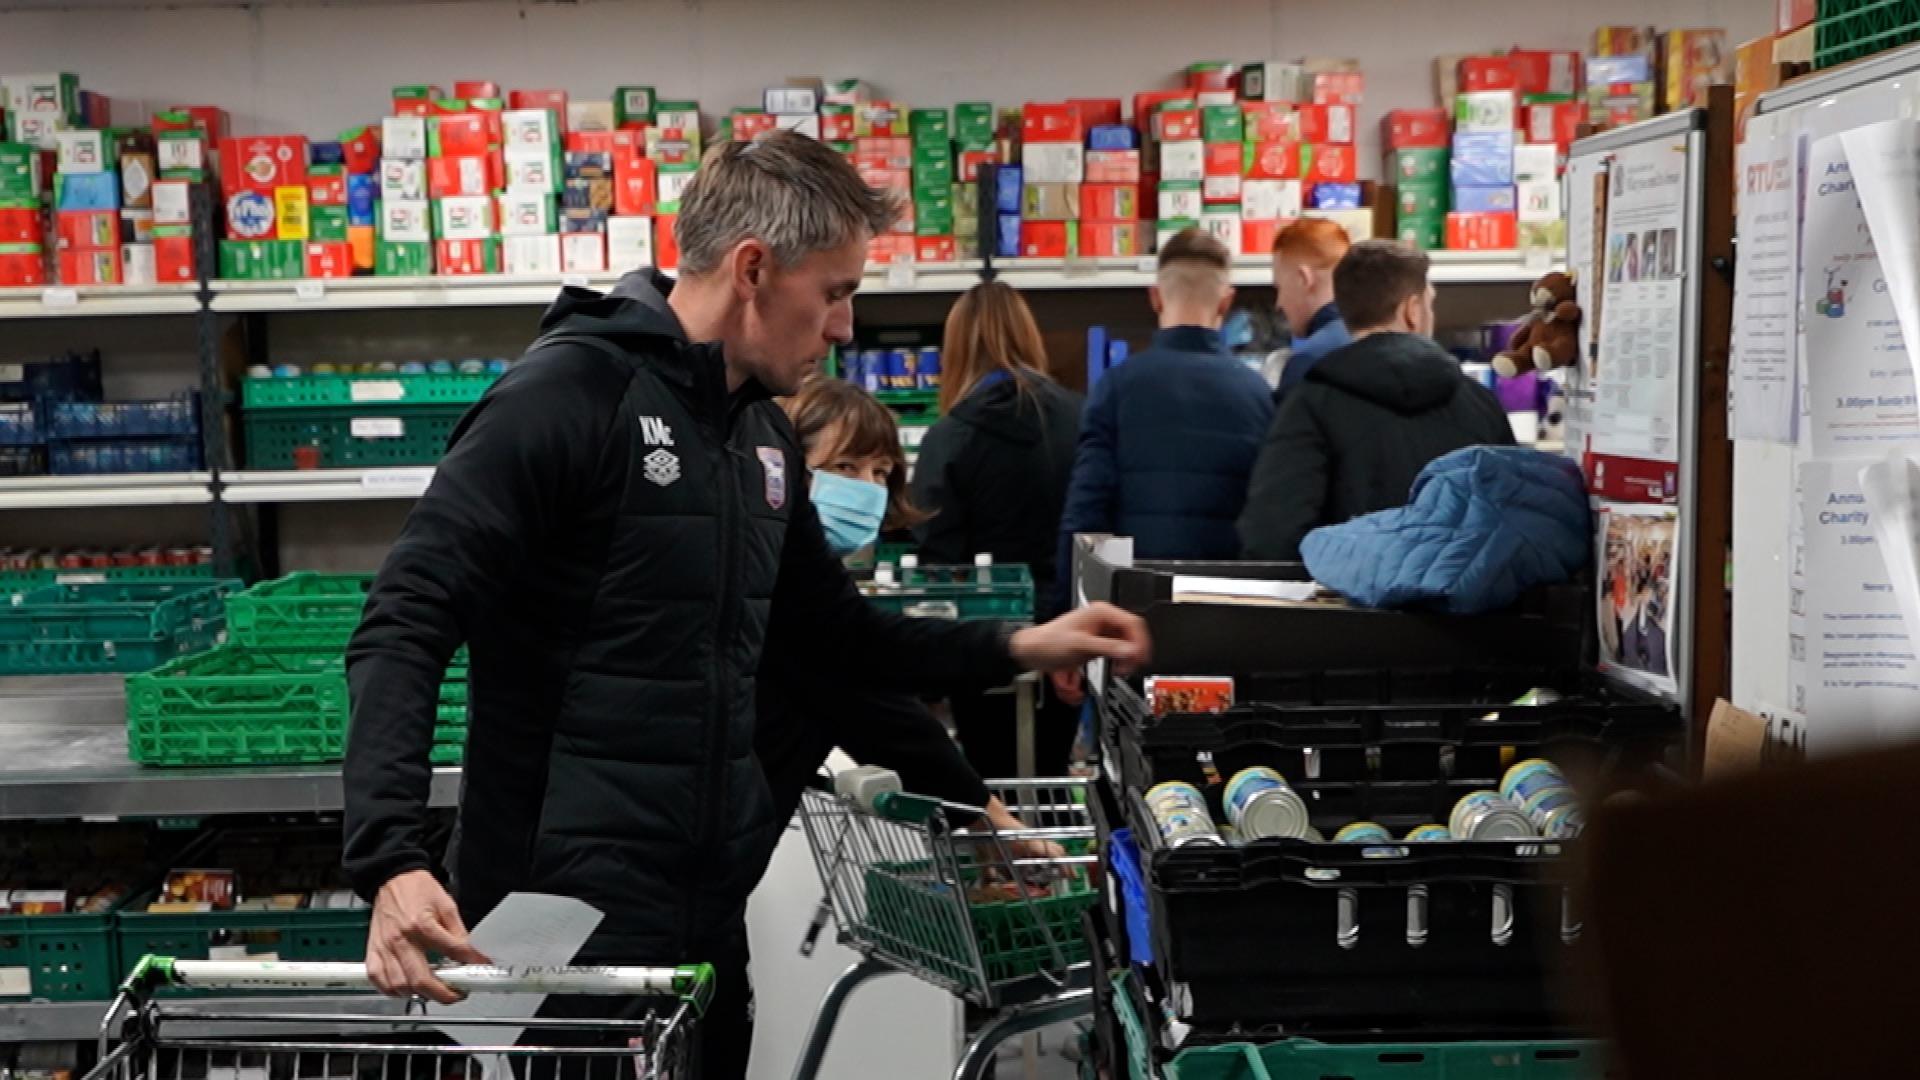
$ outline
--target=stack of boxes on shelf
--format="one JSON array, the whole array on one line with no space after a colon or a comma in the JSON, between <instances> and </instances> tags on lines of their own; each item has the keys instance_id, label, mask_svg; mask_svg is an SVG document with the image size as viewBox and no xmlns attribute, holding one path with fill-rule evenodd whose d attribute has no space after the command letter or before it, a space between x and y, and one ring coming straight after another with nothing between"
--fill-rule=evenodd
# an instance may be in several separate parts
<instances>
[{"instance_id":1,"label":"stack of boxes on shelf","mask_svg":"<svg viewBox=\"0 0 1920 1080\"><path fill-rule=\"evenodd\" d=\"M948 109L912 109L908 116L914 231L913 258L920 263L953 262L958 256L952 125Z\"/></svg>"},{"instance_id":2,"label":"stack of boxes on shelf","mask_svg":"<svg viewBox=\"0 0 1920 1080\"><path fill-rule=\"evenodd\" d=\"M910 132L911 118L906 110L890 101L865 99L865 86L856 84L836 94L849 113L823 116L823 131L851 135L851 161L868 186L891 192L900 203L903 211L889 233L874 238L869 246L868 261L880 264L914 261L920 205L929 202L930 220L935 220L943 210L951 219L950 191L942 207L940 189L929 190L927 199L920 199L914 176L915 142ZM923 137L931 140L934 132L929 128ZM947 233L952 234L949 219Z\"/></svg>"},{"instance_id":3,"label":"stack of boxes on shelf","mask_svg":"<svg viewBox=\"0 0 1920 1080\"><path fill-rule=\"evenodd\" d=\"M998 131L994 107L986 102L961 102L953 108L953 184L955 255L964 258L976 258L981 255L982 189L979 183L982 167L991 166L1002 160L998 145Z\"/></svg>"},{"instance_id":4,"label":"stack of boxes on shelf","mask_svg":"<svg viewBox=\"0 0 1920 1080\"><path fill-rule=\"evenodd\" d=\"M1816 39L1815 19L1817 7L1813 0L1778 0L1775 32L1739 45L1735 52L1734 68L1736 141L1744 139L1745 126L1760 95L1784 85L1787 79L1812 69Z\"/></svg>"},{"instance_id":5,"label":"stack of boxes on shelf","mask_svg":"<svg viewBox=\"0 0 1920 1080\"><path fill-rule=\"evenodd\" d=\"M1656 115L1658 104L1658 36L1651 27L1609 26L1596 29L1594 53L1586 59L1586 122L1596 129L1607 129L1632 124Z\"/></svg>"},{"instance_id":6,"label":"stack of boxes on shelf","mask_svg":"<svg viewBox=\"0 0 1920 1080\"><path fill-rule=\"evenodd\" d=\"M1020 205L1019 254L1026 257L1059 258L1078 257L1085 171L1086 127L1080 111L1070 102L1048 104L1028 103L1022 110L1020 165L1021 192ZM1110 215L1120 208L1111 206L1105 208ZM1095 190L1106 193L1108 186L1101 185ZM1117 121L1118 102L1112 107Z\"/></svg>"},{"instance_id":7,"label":"stack of boxes on shelf","mask_svg":"<svg viewBox=\"0 0 1920 1080\"><path fill-rule=\"evenodd\" d=\"M0 113L4 113L0 145L0 286L45 285L49 279L48 227L44 216L44 196L50 184L58 133L83 122L84 112L77 77L69 74L0 75Z\"/></svg>"},{"instance_id":8,"label":"stack of boxes on shelf","mask_svg":"<svg viewBox=\"0 0 1920 1080\"><path fill-rule=\"evenodd\" d=\"M217 154L226 216L226 238L220 245L220 273L223 278L251 280L297 279L307 276L306 247L308 236L308 140L296 134L229 138L221 141Z\"/></svg>"}]
</instances>

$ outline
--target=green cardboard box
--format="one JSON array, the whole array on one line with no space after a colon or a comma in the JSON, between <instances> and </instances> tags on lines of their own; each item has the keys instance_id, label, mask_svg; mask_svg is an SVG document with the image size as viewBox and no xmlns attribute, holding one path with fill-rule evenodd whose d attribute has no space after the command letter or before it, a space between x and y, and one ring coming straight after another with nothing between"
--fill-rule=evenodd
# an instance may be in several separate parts
<instances>
[{"instance_id":1,"label":"green cardboard box","mask_svg":"<svg viewBox=\"0 0 1920 1080\"><path fill-rule=\"evenodd\" d=\"M950 160L942 160L937 163L921 164L917 162L912 170L913 191L917 199L922 193L933 198L950 197L954 181L954 169Z\"/></svg>"},{"instance_id":2,"label":"green cardboard box","mask_svg":"<svg viewBox=\"0 0 1920 1080\"><path fill-rule=\"evenodd\" d=\"M220 245L220 269L222 278L236 280L291 280L305 277L305 242L296 240L248 241L221 240Z\"/></svg>"},{"instance_id":3,"label":"green cardboard box","mask_svg":"<svg viewBox=\"0 0 1920 1080\"><path fill-rule=\"evenodd\" d=\"M617 123L623 127L631 123L643 122L650 124L655 120L657 95L654 86L627 86L616 88L613 96Z\"/></svg>"},{"instance_id":4,"label":"green cardboard box","mask_svg":"<svg viewBox=\"0 0 1920 1080\"><path fill-rule=\"evenodd\" d=\"M951 141L952 127L949 112L944 109L911 109L909 113L909 133L916 146L937 146L944 149Z\"/></svg>"},{"instance_id":5,"label":"green cardboard box","mask_svg":"<svg viewBox=\"0 0 1920 1080\"><path fill-rule=\"evenodd\" d=\"M1396 189L1396 201L1397 213L1400 219L1443 219L1450 208L1450 192L1445 186L1409 185Z\"/></svg>"},{"instance_id":6,"label":"green cardboard box","mask_svg":"<svg viewBox=\"0 0 1920 1080\"><path fill-rule=\"evenodd\" d=\"M953 112L953 136L962 149L973 150L989 149L994 145L996 128L994 106L989 102L963 102L955 105Z\"/></svg>"},{"instance_id":7,"label":"green cardboard box","mask_svg":"<svg viewBox=\"0 0 1920 1080\"><path fill-rule=\"evenodd\" d=\"M1445 148L1394 149L1387 156L1385 182L1402 189L1412 186L1445 188L1450 182L1450 151Z\"/></svg>"},{"instance_id":8,"label":"green cardboard box","mask_svg":"<svg viewBox=\"0 0 1920 1080\"><path fill-rule=\"evenodd\" d=\"M427 276L433 274L433 250L432 243L379 241L376 246L375 273L382 276Z\"/></svg>"},{"instance_id":9,"label":"green cardboard box","mask_svg":"<svg viewBox=\"0 0 1920 1080\"><path fill-rule=\"evenodd\" d=\"M1202 129L1202 141L1211 143L1242 142L1244 135L1244 116L1239 106L1208 106L1201 111Z\"/></svg>"},{"instance_id":10,"label":"green cardboard box","mask_svg":"<svg viewBox=\"0 0 1920 1080\"><path fill-rule=\"evenodd\" d=\"M349 221L348 208L344 206L317 206L309 206L309 234L311 240L323 242L346 242L349 238Z\"/></svg>"},{"instance_id":11,"label":"green cardboard box","mask_svg":"<svg viewBox=\"0 0 1920 1080\"><path fill-rule=\"evenodd\" d=\"M34 147L23 143L0 142L0 199L36 199L38 195L38 175L34 165Z\"/></svg>"},{"instance_id":12,"label":"green cardboard box","mask_svg":"<svg viewBox=\"0 0 1920 1080\"><path fill-rule=\"evenodd\" d=\"M1400 216L1396 221L1396 237L1400 242L1421 250L1437 250L1443 247L1446 228L1445 214L1428 216Z\"/></svg>"}]
</instances>

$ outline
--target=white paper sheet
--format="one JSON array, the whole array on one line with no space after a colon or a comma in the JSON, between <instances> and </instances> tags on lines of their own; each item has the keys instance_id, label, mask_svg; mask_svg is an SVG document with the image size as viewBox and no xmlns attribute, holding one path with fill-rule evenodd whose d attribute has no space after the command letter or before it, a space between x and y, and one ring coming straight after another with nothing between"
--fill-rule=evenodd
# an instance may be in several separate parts
<instances>
[{"instance_id":1,"label":"white paper sheet","mask_svg":"<svg viewBox=\"0 0 1920 1080\"><path fill-rule=\"evenodd\" d=\"M564 966L570 964L604 917L603 913L584 901L573 898L534 893L511 893L470 931L471 944L497 966L513 968ZM532 1018L548 996L540 993L488 993L473 995L453 1006L429 1006L429 1015L437 1019L470 1016L493 1018ZM439 1030L464 1045L512 1045L526 1029L439 1023ZM497 1061L487 1066L489 1077L506 1077L506 1072Z\"/></svg>"},{"instance_id":2,"label":"white paper sheet","mask_svg":"<svg viewBox=\"0 0 1920 1080\"><path fill-rule=\"evenodd\" d=\"M1173 602L1204 602L1224 598L1229 600L1280 601L1302 602L1312 599L1320 587L1312 581L1302 582L1212 577L1192 575L1175 575L1172 584Z\"/></svg>"},{"instance_id":3,"label":"white paper sheet","mask_svg":"<svg viewBox=\"0 0 1920 1080\"><path fill-rule=\"evenodd\" d=\"M1732 438L1794 443L1799 409L1799 339L1800 139L1797 134L1775 135L1750 129L1739 151L1738 172L1740 188L1732 357L1732 385L1729 404Z\"/></svg>"},{"instance_id":4,"label":"white paper sheet","mask_svg":"<svg viewBox=\"0 0 1920 1080\"><path fill-rule=\"evenodd\" d=\"M1920 667L1876 533L1874 515L1860 483L1861 462L1812 461L1802 465L1803 516L1806 539L1806 586L1804 593L1807 659L1806 733L1809 753L1822 755L1920 735Z\"/></svg>"},{"instance_id":5,"label":"white paper sheet","mask_svg":"<svg viewBox=\"0 0 1920 1080\"><path fill-rule=\"evenodd\" d=\"M1901 323L1846 153L1844 135L1817 139L1808 150L1805 209L1801 247L1805 337L1803 356L1807 380L1813 454L1820 459L1875 458L1889 448L1920 441L1920 401L1916 401L1914 373Z\"/></svg>"},{"instance_id":6,"label":"white paper sheet","mask_svg":"<svg viewBox=\"0 0 1920 1080\"><path fill-rule=\"evenodd\" d=\"M1650 461L1678 461L1682 309L1689 262L1686 189L1687 155L1684 139L1658 141L1619 150L1608 171L1609 194L1606 214L1603 298L1598 328L1599 346L1589 372L1594 411L1587 446L1593 453Z\"/></svg>"},{"instance_id":7,"label":"white paper sheet","mask_svg":"<svg viewBox=\"0 0 1920 1080\"><path fill-rule=\"evenodd\" d=\"M1920 124L1908 119L1859 127L1840 135L1863 211L1871 233L1890 301L1899 320L1908 357L1920 358Z\"/></svg>"},{"instance_id":8,"label":"white paper sheet","mask_svg":"<svg viewBox=\"0 0 1920 1080\"><path fill-rule=\"evenodd\" d=\"M1910 639L1920 641L1920 459L1912 451L1892 454L1887 459L1862 468L1859 478L1883 561Z\"/></svg>"}]
</instances>

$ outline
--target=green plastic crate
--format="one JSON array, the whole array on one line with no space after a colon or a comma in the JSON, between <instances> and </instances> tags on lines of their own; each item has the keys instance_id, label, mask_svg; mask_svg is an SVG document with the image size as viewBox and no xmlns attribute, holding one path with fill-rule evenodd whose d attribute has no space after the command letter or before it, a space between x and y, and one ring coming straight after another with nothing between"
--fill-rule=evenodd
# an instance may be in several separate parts
<instances>
[{"instance_id":1,"label":"green plastic crate","mask_svg":"<svg viewBox=\"0 0 1920 1080\"><path fill-rule=\"evenodd\" d=\"M177 658L206 650L219 642L224 628L222 604L226 595L240 586L237 581L210 582L205 579L47 586L16 595L12 604L0 607L0 675L32 675L147 671Z\"/></svg>"},{"instance_id":2,"label":"green plastic crate","mask_svg":"<svg viewBox=\"0 0 1920 1080\"><path fill-rule=\"evenodd\" d=\"M1920 0L1819 0L1815 25L1814 69L1826 69L1920 40Z\"/></svg>"},{"instance_id":3,"label":"green plastic crate","mask_svg":"<svg viewBox=\"0 0 1920 1080\"><path fill-rule=\"evenodd\" d=\"M1146 1020L1135 1010L1133 997L1127 986L1128 972L1118 971L1109 976L1112 988L1110 1000L1126 1046L1130 1080L1150 1080L1154 1075L1152 1068L1153 1046Z\"/></svg>"},{"instance_id":4,"label":"green plastic crate","mask_svg":"<svg viewBox=\"0 0 1920 1080\"><path fill-rule=\"evenodd\" d=\"M23 995L0 994L0 1003L35 1001L103 1001L112 998L120 977L115 934L115 920L113 914L0 915L0 969L24 970L30 992Z\"/></svg>"},{"instance_id":5,"label":"green plastic crate","mask_svg":"<svg viewBox=\"0 0 1920 1080\"><path fill-rule=\"evenodd\" d=\"M1326 1076L1347 1080L1600 1080L1607 1075L1599 1043L1579 1040L1491 1042L1365 1044L1329 1044L1300 1038L1264 1044L1234 1044L1185 1050L1166 1066L1167 1080L1320 1080Z\"/></svg>"},{"instance_id":6,"label":"green plastic crate","mask_svg":"<svg viewBox=\"0 0 1920 1080\"><path fill-rule=\"evenodd\" d=\"M1079 922L1081 913L1098 901L1099 893L1085 873L1080 873L1055 885L1055 895L1025 899L969 903L969 914L989 983L998 984L1055 969L1062 960L1067 966L1088 960L1089 948ZM929 904L927 892L933 885L934 869L930 863L894 863L875 866L866 873L867 924L883 938L903 943L916 964L962 986L974 983L967 944L944 916L947 907Z\"/></svg>"},{"instance_id":7,"label":"green plastic crate","mask_svg":"<svg viewBox=\"0 0 1920 1080\"><path fill-rule=\"evenodd\" d=\"M243 414L247 466L256 469L291 469L297 466L296 450L310 446L318 452L318 468L395 467L435 464L444 453L447 441L468 407L464 405L430 405L395 407L364 405L292 409L247 409Z\"/></svg>"},{"instance_id":8,"label":"green plastic crate","mask_svg":"<svg viewBox=\"0 0 1920 1080\"><path fill-rule=\"evenodd\" d=\"M50 585L104 581L183 580L208 580L214 578L214 567L206 562L180 566L121 566L80 569L40 569L0 571L0 603L12 603L12 596Z\"/></svg>"},{"instance_id":9,"label":"green plastic crate","mask_svg":"<svg viewBox=\"0 0 1920 1080\"><path fill-rule=\"evenodd\" d=\"M876 607L910 616L973 620L1032 621L1034 608L1034 587L1029 569L1023 564L1002 564L983 569L970 566L931 566L896 572L897 585L883 588L870 580L859 581L860 590Z\"/></svg>"},{"instance_id":10,"label":"green plastic crate","mask_svg":"<svg viewBox=\"0 0 1920 1080\"><path fill-rule=\"evenodd\" d=\"M328 961L358 962L364 960L372 910L303 909L284 911L243 911L161 914L145 912L151 893L137 900L118 916L116 933L118 954L127 964L148 955L197 960L211 959L216 947L224 958L271 959L289 962ZM161 996L193 996L201 991L163 988Z\"/></svg>"},{"instance_id":11,"label":"green plastic crate","mask_svg":"<svg viewBox=\"0 0 1920 1080\"><path fill-rule=\"evenodd\" d=\"M250 378L243 383L243 409L305 409L319 407L347 406L362 412L376 412L392 405L469 405L480 398L499 376L491 374L325 374L288 377Z\"/></svg>"},{"instance_id":12,"label":"green plastic crate","mask_svg":"<svg viewBox=\"0 0 1920 1080\"><path fill-rule=\"evenodd\" d=\"M129 756L138 763L163 766L198 766L323 763L340 761L344 753L349 704L344 662L338 649L260 649L229 645L128 679L126 686ZM439 725L465 725L467 688L463 679L451 678L442 684Z\"/></svg>"},{"instance_id":13,"label":"green plastic crate","mask_svg":"<svg viewBox=\"0 0 1920 1080\"><path fill-rule=\"evenodd\" d=\"M370 575L337 575L302 572L256 585L228 599L227 622L231 640L257 646L343 647L360 620L373 579Z\"/></svg>"}]
</instances>

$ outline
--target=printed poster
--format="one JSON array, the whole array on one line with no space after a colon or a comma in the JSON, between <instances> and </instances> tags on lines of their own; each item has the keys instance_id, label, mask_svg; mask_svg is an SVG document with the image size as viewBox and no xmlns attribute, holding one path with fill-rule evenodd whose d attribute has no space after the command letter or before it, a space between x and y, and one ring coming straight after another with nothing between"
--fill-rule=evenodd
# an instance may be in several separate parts
<instances>
[{"instance_id":1,"label":"printed poster","mask_svg":"<svg viewBox=\"0 0 1920 1080\"><path fill-rule=\"evenodd\" d=\"M1681 366L1684 359L1682 332L1687 266L1686 143L1683 137L1618 150L1609 168L1605 220L1603 306L1598 328L1598 345L1589 371L1593 400L1592 426L1588 432L1587 467L1591 489L1606 498L1639 502L1670 502L1676 497L1680 443Z\"/></svg>"},{"instance_id":2,"label":"printed poster","mask_svg":"<svg viewBox=\"0 0 1920 1080\"><path fill-rule=\"evenodd\" d=\"M1567 270L1575 280L1577 298L1584 311L1577 333L1577 363L1567 372L1564 417L1563 452L1577 462L1583 460L1586 434L1591 425L1591 368L1594 329L1601 316L1602 260L1596 256L1596 244L1603 232L1603 223L1595 218L1604 216L1606 161L1605 157L1587 157L1571 161L1563 178L1568 210L1567 249Z\"/></svg>"},{"instance_id":3,"label":"printed poster","mask_svg":"<svg viewBox=\"0 0 1920 1080\"><path fill-rule=\"evenodd\" d=\"M1750 127L1747 141L1740 145L1736 168L1740 186L1738 220L1739 251L1736 266L1730 404L1731 437L1792 444L1796 440L1799 405L1799 342L1800 138L1796 135L1771 135Z\"/></svg>"},{"instance_id":4,"label":"printed poster","mask_svg":"<svg viewBox=\"0 0 1920 1080\"><path fill-rule=\"evenodd\" d=\"M1805 537L1806 585L1802 594L1806 639L1806 733L1809 753L1828 754L1853 748L1920 736L1920 665L1902 615L1900 598L1881 556L1873 512L1861 482L1862 462L1814 461L1801 465L1802 514Z\"/></svg>"},{"instance_id":5,"label":"printed poster","mask_svg":"<svg viewBox=\"0 0 1920 1080\"><path fill-rule=\"evenodd\" d=\"M1920 357L1920 124L1909 119L1866 126L1842 133L1841 140L1886 283L1888 296L1899 321L1908 358Z\"/></svg>"},{"instance_id":6,"label":"printed poster","mask_svg":"<svg viewBox=\"0 0 1920 1080\"><path fill-rule=\"evenodd\" d=\"M1877 457L1892 448L1920 441L1920 410L1908 348L1889 278L1884 270L1847 156L1844 135L1817 139L1809 149L1802 247L1802 286L1805 309L1805 361L1813 457L1824 459Z\"/></svg>"},{"instance_id":7,"label":"printed poster","mask_svg":"<svg viewBox=\"0 0 1920 1080\"><path fill-rule=\"evenodd\" d=\"M1602 503L1598 508L1597 564L1600 572L1596 617L1600 636L1600 669L1659 694L1677 695L1677 659L1673 629L1680 536L1677 511L1665 507Z\"/></svg>"}]
</instances>

